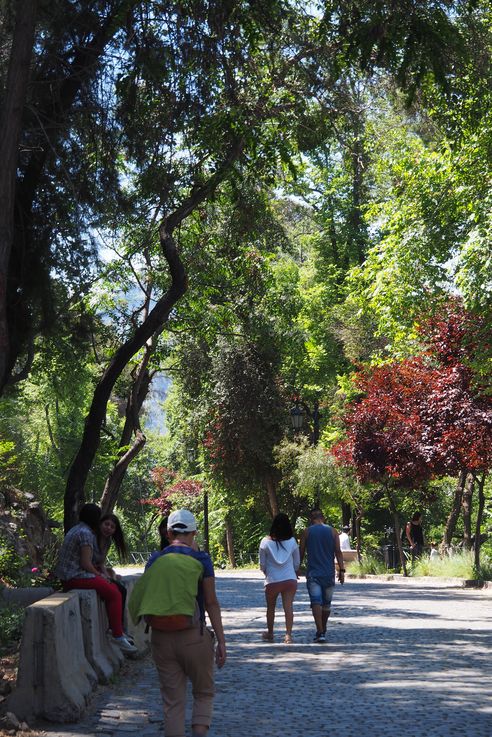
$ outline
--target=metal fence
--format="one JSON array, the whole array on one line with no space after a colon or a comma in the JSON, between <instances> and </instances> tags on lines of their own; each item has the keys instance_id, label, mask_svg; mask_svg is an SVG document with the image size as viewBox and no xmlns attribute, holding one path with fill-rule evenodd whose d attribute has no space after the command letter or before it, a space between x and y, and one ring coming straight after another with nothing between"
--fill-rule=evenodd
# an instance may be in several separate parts
<instances>
[{"instance_id":1,"label":"metal fence","mask_svg":"<svg viewBox=\"0 0 492 737\"><path fill-rule=\"evenodd\" d=\"M133 551L128 554L128 565L141 565L145 564L148 560L150 556L153 551ZM110 555L107 560L107 564L111 567L121 565L116 557Z\"/></svg>"}]
</instances>

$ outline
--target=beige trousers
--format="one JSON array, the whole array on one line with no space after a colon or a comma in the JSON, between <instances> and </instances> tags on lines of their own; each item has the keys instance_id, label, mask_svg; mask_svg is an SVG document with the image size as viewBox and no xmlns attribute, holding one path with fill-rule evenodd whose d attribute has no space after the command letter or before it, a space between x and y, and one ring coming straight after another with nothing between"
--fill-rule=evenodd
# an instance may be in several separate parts
<instances>
[{"instance_id":1,"label":"beige trousers","mask_svg":"<svg viewBox=\"0 0 492 737\"><path fill-rule=\"evenodd\" d=\"M185 709L187 680L191 680L193 697L192 724L210 727L214 692L214 644L212 634L203 626L203 633L197 628L174 632L164 632L153 629L151 637L152 656L158 672L164 707L164 737L185 737Z\"/></svg>"}]
</instances>

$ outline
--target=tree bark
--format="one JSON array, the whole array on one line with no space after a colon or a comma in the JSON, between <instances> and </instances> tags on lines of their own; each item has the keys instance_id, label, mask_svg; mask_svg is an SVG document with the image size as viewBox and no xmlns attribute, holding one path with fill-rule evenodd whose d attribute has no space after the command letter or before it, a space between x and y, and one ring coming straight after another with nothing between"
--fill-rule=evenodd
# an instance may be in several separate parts
<instances>
[{"instance_id":1,"label":"tree bark","mask_svg":"<svg viewBox=\"0 0 492 737\"><path fill-rule=\"evenodd\" d=\"M461 504L463 520L463 548L467 550L471 550L472 544L471 521L473 496L475 477L473 473L468 473L466 477L465 483L463 491Z\"/></svg>"},{"instance_id":2,"label":"tree bark","mask_svg":"<svg viewBox=\"0 0 492 737\"><path fill-rule=\"evenodd\" d=\"M1 167L0 172L0 394L8 378L8 368L11 362L7 307L8 275L10 258L13 245L16 177L17 173L19 145L22 129L22 121L28 86L32 53L34 42L37 4L36 0L19 0L14 4L16 15L1 119L0 154Z\"/></svg>"},{"instance_id":3,"label":"tree bark","mask_svg":"<svg viewBox=\"0 0 492 737\"><path fill-rule=\"evenodd\" d=\"M343 501L341 502L342 522L342 526L350 526L352 511L351 505L348 503Z\"/></svg>"},{"instance_id":4,"label":"tree bark","mask_svg":"<svg viewBox=\"0 0 492 737\"><path fill-rule=\"evenodd\" d=\"M152 336L161 331L173 307L185 293L187 288L187 276L177 250L173 235L174 230L195 208L209 197L223 180L241 153L244 145L243 139L239 137L231 148L223 163L203 186L192 189L190 195L177 210L162 221L159 230L161 248L168 265L172 281L167 293L161 297L139 327L134 332L132 336L117 350L96 387L86 421L81 444L69 471L64 500L64 526L66 532L77 523L79 507L84 503L84 486L99 445L101 429L105 419L108 402L115 383L132 357L138 352Z\"/></svg>"},{"instance_id":5,"label":"tree bark","mask_svg":"<svg viewBox=\"0 0 492 737\"><path fill-rule=\"evenodd\" d=\"M269 506L272 519L279 513L278 501L276 491L276 486L274 478L270 475L268 475L265 480L265 484L267 492Z\"/></svg>"},{"instance_id":6,"label":"tree bark","mask_svg":"<svg viewBox=\"0 0 492 737\"><path fill-rule=\"evenodd\" d=\"M236 563L234 550L233 537L233 532L232 525L228 517L227 517L225 521L226 533L226 540L227 552L230 564L232 568L236 568Z\"/></svg>"},{"instance_id":7,"label":"tree bark","mask_svg":"<svg viewBox=\"0 0 492 737\"><path fill-rule=\"evenodd\" d=\"M358 562L361 563L361 549L362 545L361 532L361 523L363 516L363 509L357 509L354 515L354 522L356 542L356 546Z\"/></svg>"},{"instance_id":8,"label":"tree bark","mask_svg":"<svg viewBox=\"0 0 492 737\"><path fill-rule=\"evenodd\" d=\"M453 535L458 517L460 512L463 492L467 474L467 470L462 470L459 476L455 490L452 507L447 519L442 541L440 546L442 552L446 552L451 545Z\"/></svg>"},{"instance_id":9,"label":"tree bark","mask_svg":"<svg viewBox=\"0 0 492 737\"><path fill-rule=\"evenodd\" d=\"M404 577L408 576L405 556L402 543L400 521L393 495L389 489L386 490L389 503L390 510L393 516L393 524L395 532L397 532L397 545L399 553L400 562Z\"/></svg>"},{"instance_id":10,"label":"tree bark","mask_svg":"<svg viewBox=\"0 0 492 737\"><path fill-rule=\"evenodd\" d=\"M477 482L478 500L476 522L475 529L474 552L474 563L477 573L480 569L480 560L481 538L481 527L485 505L485 500L484 487L486 476L485 471Z\"/></svg>"}]
</instances>

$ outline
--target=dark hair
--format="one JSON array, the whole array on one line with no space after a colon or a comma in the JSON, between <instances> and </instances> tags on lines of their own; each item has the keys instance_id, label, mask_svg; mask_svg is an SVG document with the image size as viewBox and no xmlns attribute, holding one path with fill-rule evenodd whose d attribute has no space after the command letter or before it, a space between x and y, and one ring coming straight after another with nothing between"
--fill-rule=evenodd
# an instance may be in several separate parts
<instances>
[{"instance_id":1,"label":"dark hair","mask_svg":"<svg viewBox=\"0 0 492 737\"><path fill-rule=\"evenodd\" d=\"M87 524L97 535L101 514L101 510L99 506L93 503L85 503L81 508L79 512L79 521Z\"/></svg>"},{"instance_id":2,"label":"dark hair","mask_svg":"<svg viewBox=\"0 0 492 737\"><path fill-rule=\"evenodd\" d=\"M419 520L422 516L421 512L415 512L412 517L412 522L415 522Z\"/></svg>"},{"instance_id":3,"label":"dark hair","mask_svg":"<svg viewBox=\"0 0 492 737\"><path fill-rule=\"evenodd\" d=\"M280 542L281 541L287 540L293 537L293 530L289 519L287 515L283 513L278 513L273 520L270 531L270 537Z\"/></svg>"},{"instance_id":4,"label":"dark hair","mask_svg":"<svg viewBox=\"0 0 492 737\"><path fill-rule=\"evenodd\" d=\"M106 520L111 520L115 525L115 531L112 536L112 542L114 542L120 562L124 562L127 558L128 554L123 532L118 518L116 515L109 513L102 516L99 521L99 530L98 539L101 552L104 552L103 549L107 543L103 538L100 532L100 524ZM109 549L111 542L108 543L105 553Z\"/></svg>"},{"instance_id":5,"label":"dark hair","mask_svg":"<svg viewBox=\"0 0 492 737\"><path fill-rule=\"evenodd\" d=\"M310 512L310 519L313 521L317 519L324 519L324 515L321 509L317 508L313 508Z\"/></svg>"},{"instance_id":6,"label":"dark hair","mask_svg":"<svg viewBox=\"0 0 492 737\"><path fill-rule=\"evenodd\" d=\"M158 530L160 537L160 550L165 549L169 544L169 540L167 536L167 530L168 516L163 517L158 526Z\"/></svg>"}]
</instances>

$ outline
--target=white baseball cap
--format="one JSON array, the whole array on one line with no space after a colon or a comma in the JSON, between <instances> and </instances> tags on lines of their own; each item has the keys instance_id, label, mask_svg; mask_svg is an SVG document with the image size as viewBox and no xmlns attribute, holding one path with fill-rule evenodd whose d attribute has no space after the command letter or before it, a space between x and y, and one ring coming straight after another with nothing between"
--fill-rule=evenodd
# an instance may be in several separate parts
<instances>
[{"instance_id":1,"label":"white baseball cap","mask_svg":"<svg viewBox=\"0 0 492 737\"><path fill-rule=\"evenodd\" d=\"M197 530L197 524L194 515L189 510L181 509L171 513L168 518L167 527L177 533L189 533Z\"/></svg>"}]
</instances>

